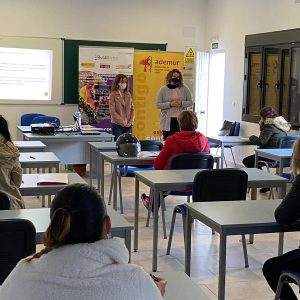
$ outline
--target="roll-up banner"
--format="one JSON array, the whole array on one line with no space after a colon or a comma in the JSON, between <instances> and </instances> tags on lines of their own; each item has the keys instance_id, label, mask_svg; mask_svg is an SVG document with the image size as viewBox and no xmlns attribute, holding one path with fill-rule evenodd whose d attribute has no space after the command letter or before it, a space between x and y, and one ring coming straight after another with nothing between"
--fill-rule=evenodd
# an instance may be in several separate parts
<instances>
[{"instance_id":1,"label":"roll-up banner","mask_svg":"<svg viewBox=\"0 0 300 300\"><path fill-rule=\"evenodd\" d=\"M123 74L128 77L129 85L131 94L132 94L133 78L133 68L134 48L115 48L105 47L79 46L79 71L78 78L79 108L83 115L82 120L82 124L91 124L97 127L102 128L106 131L111 132L111 121L109 109L109 96L112 84L114 79L117 74Z\"/></svg>"},{"instance_id":2,"label":"roll-up banner","mask_svg":"<svg viewBox=\"0 0 300 300\"><path fill-rule=\"evenodd\" d=\"M179 69L182 73L184 65L184 53L172 52L134 51L133 90L133 100L135 112L135 117L133 129L133 133L141 140L147 139L162 140L162 133L160 129L160 110L156 108L156 99L159 89L166 84L165 79L168 72L173 69Z\"/></svg>"}]
</instances>

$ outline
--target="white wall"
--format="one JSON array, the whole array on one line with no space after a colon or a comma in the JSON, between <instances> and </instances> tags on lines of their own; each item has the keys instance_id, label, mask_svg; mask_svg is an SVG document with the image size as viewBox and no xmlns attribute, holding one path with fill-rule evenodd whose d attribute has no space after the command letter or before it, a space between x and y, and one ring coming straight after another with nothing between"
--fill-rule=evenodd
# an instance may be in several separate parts
<instances>
[{"instance_id":1,"label":"white wall","mask_svg":"<svg viewBox=\"0 0 300 300\"><path fill-rule=\"evenodd\" d=\"M300 28L300 4L295 4L295 0L209 0L207 9L206 40L207 49L209 49L212 37L218 37L220 44L220 48L224 49L226 53L225 81L224 102L224 119L233 120L241 120L242 111L243 91L244 57L244 47L245 35L296 28ZM258 134L258 125L250 123L243 122L242 127L241 135L248 136L252 134ZM245 150L250 147L239 147L234 151L242 157L254 152L251 149Z\"/></svg>"},{"instance_id":2,"label":"white wall","mask_svg":"<svg viewBox=\"0 0 300 300\"><path fill-rule=\"evenodd\" d=\"M154 0L150 1L146 0L64 0L1 0L0 19L0 35L44 37L96 40L157 43L164 42L168 43L167 50L172 51L184 51L184 46L196 46L199 50L203 50L205 40L206 20L207 0L187 0L183 2L179 0ZM16 138L15 126L19 125L20 114L31 112L39 112L60 117L64 124L72 123L72 114L76 109L76 105L52 106L28 106L0 105L0 112L9 119L11 134Z\"/></svg>"}]
</instances>

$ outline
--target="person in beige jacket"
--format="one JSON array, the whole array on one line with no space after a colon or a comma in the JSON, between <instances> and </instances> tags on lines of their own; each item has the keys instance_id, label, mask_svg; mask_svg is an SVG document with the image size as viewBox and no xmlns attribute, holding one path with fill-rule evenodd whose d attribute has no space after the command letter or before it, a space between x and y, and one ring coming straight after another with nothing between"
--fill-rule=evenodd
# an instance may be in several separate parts
<instances>
[{"instance_id":1,"label":"person in beige jacket","mask_svg":"<svg viewBox=\"0 0 300 300\"><path fill-rule=\"evenodd\" d=\"M21 208L25 208L25 204L20 193L19 188L21 184L22 180L22 170L20 165L19 158L20 154L18 148L13 144L11 140L11 136L8 129L8 124L5 118L0 114L0 190L6 193L10 197L11 201L11 208L16 209Z\"/></svg>"},{"instance_id":2,"label":"person in beige jacket","mask_svg":"<svg viewBox=\"0 0 300 300\"><path fill-rule=\"evenodd\" d=\"M115 142L119 136L124 133L130 133L133 124L134 116L134 109L131 95L129 92L128 82L128 78L123 74L118 74L115 78L111 89L111 93L109 97L109 108L111 116L112 129L112 133L115 137Z\"/></svg>"}]
</instances>

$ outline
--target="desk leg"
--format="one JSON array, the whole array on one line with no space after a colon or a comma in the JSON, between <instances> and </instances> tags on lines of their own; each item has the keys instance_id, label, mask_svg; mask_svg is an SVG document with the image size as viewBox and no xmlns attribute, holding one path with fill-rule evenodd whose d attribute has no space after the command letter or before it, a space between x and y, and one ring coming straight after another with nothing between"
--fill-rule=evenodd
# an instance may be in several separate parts
<instances>
[{"instance_id":1,"label":"desk leg","mask_svg":"<svg viewBox=\"0 0 300 300\"><path fill-rule=\"evenodd\" d=\"M126 230L125 233L125 244L128 250L129 254L129 264L131 261L131 230L129 229L130 230Z\"/></svg>"},{"instance_id":2,"label":"desk leg","mask_svg":"<svg viewBox=\"0 0 300 300\"><path fill-rule=\"evenodd\" d=\"M134 251L137 252L138 248L138 227L139 209L139 181L136 176L135 179L135 205L134 222Z\"/></svg>"},{"instance_id":3,"label":"desk leg","mask_svg":"<svg viewBox=\"0 0 300 300\"><path fill-rule=\"evenodd\" d=\"M103 156L99 154L100 158L99 157L100 163L100 180L98 176L98 185L101 180L100 188L101 192L100 193L104 200L104 161Z\"/></svg>"},{"instance_id":4,"label":"desk leg","mask_svg":"<svg viewBox=\"0 0 300 300\"><path fill-rule=\"evenodd\" d=\"M251 188L251 200L256 200L257 198L257 188ZM254 242L254 236L255 235L251 234L249 236L249 244L253 244Z\"/></svg>"},{"instance_id":5,"label":"desk leg","mask_svg":"<svg viewBox=\"0 0 300 300\"><path fill-rule=\"evenodd\" d=\"M286 185L288 184L284 183L280 186L280 198L284 198L286 194Z\"/></svg>"},{"instance_id":6,"label":"desk leg","mask_svg":"<svg viewBox=\"0 0 300 300\"><path fill-rule=\"evenodd\" d=\"M113 164L113 175L112 173L113 179L113 207L116 211L117 209L117 183L118 185L117 180L117 165L115 164Z\"/></svg>"},{"instance_id":7,"label":"desk leg","mask_svg":"<svg viewBox=\"0 0 300 300\"><path fill-rule=\"evenodd\" d=\"M153 251L152 264L152 268L153 272L156 272L157 270L157 259L158 241L158 210L159 192L155 189L153 190L154 200L154 204L153 202L154 208L153 229Z\"/></svg>"},{"instance_id":8,"label":"desk leg","mask_svg":"<svg viewBox=\"0 0 300 300\"><path fill-rule=\"evenodd\" d=\"M96 165L95 167L96 171L95 169L97 184L97 189L100 193L100 181L99 170L100 170L99 166L100 162L99 159L99 155L97 151L96 153Z\"/></svg>"},{"instance_id":9,"label":"desk leg","mask_svg":"<svg viewBox=\"0 0 300 300\"><path fill-rule=\"evenodd\" d=\"M92 157L93 149L92 151L92 147L90 144L90 148L89 155L90 153L89 157L90 155L89 162L89 169L90 167L89 176L89 185L92 186L92 172L93 174L92 162L93 158Z\"/></svg>"},{"instance_id":10,"label":"desk leg","mask_svg":"<svg viewBox=\"0 0 300 300\"><path fill-rule=\"evenodd\" d=\"M192 217L190 216L189 209L187 209L186 226L186 235L185 254L185 272L189 277L190 275L191 255L191 233L192 221Z\"/></svg>"},{"instance_id":11,"label":"desk leg","mask_svg":"<svg viewBox=\"0 0 300 300\"><path fill-rule=\"evenodd\" d=\"M221 147L221 167L223 170L224 164L224 154L225 156L224 151L224 146L222 142Z\"/></svg>"},{"instance_id":12,"label":"desk leg","mask_svg":"<svg viewBox=\"0 0 300 300\"><path fill-rule=\"evenodd\" d=\"M283 254L284 240L284 232L280 232L279 234L279 238L278 251L278 256L282 255Z\"/></svg>"},{"instance_id":13,"label":"desk leg","mask_svg":"<svg viewBox=\"0 0 300 300\"><path fill-rule=\"evenodd\" d=\"M280 167L279 168L279 174L277 175L282 176L283 172L283 166L284 160L281 158L279 162Z\"/></svg>"},{"instance_id":14,"label":"desk leg","mask_svg":"<svg viewBox=\"0 0 300 300\"><path fill-rule=\"evenodd\" d=\"M227 236L222 231L220 234L220 243L219 262L219 273L218 292L218 300L224 300L225 298L225 285L226 265L226 244Z\"/></svg>"},{"instance_id":15,"label":"desk leg","mask_svg":"<svg viewBox=\"0 0 300 300\"><path fill-rule=\"evenodd\" d=\"M256 150L255 152L255 156L254 167L257 168L258 168L258 156Z\"/></svg>"}]
</instances>

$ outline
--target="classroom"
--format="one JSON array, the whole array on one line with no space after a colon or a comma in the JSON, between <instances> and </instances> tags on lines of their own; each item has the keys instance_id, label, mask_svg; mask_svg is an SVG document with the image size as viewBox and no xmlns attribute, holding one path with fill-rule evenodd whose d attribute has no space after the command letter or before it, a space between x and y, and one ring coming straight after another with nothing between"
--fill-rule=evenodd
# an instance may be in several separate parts
<instances>
[{"instance_id":1,"label":"classroom","mask_svg":"<svg viewBox=\"0 0 300 300\"><path fill-rule=\"evenodd\" d=\"M20 151L19 159L21 167L20 192L25 202L25 209L3 210L0 203L0 240L3 236L1 222L7 219L30 219L35 226L34 251L45 257L58 249L50 248L43 254L43 237L50 220L50 206L54 196L62 187L57 184L42 185L54 179L62 184L84 184L95 187L105 201L112 226L102 214L105 236L122 238L121 251L114 259L138 274L133 279L117 273L115 281L107 282L95 292L83 290L93 281L84 283L80 291L80 281L76 281L76 289L64 298L62 286L46 297L42 292L46 285L32 282L27 287L24 282L19 288L29 293L36 290L35 299L115 299L110 291L122 290L125 285L113 284L119 280L128 282L128 290L142 289L142 299L192 299L265 300L274 299L276 290L272 291L262 271L265 261L299 248L299 225L292 223L278 224L274 216L276 209L293 188L293 176L297 177L300 169L290 164L300 133L299 93L300 23L300 0L164 0L110 0L37 1L1 0L0 19L0 88L4 63L1 59L1 47L30 48L45 40L54 50L51 80L52 92L51 101L37 101L20 96L15 100L10 98L10 89L0 91L0 114L7 120L11 139ZM54 135L33 134L31 128L20 128L22 115L34 113L57 117L61 126L79 126L77 113L83 109L79 104L82 89L90 80L90 71L82 71L82 79L78 78L78 55L74 66L74 49L79 46L122 48L142 53L154 53L149 63L147 56L139 63L142 75L138 74L133 62L133 72L124 82L121 78L116 87L130 86L133 98L134 120L126 122L139 139L142 150L147 148L144 140L166 141L165 129L159 127L159 117L164 108L156 104L156 96L165 79L153 86L147 82L150 77L167 68L181 70L184 84L191 90L192 105L169 106L173 114L191 107L198 119L194 128L208 138L210 150L200 149L182 152L205 152L212 167L201 166L179 170L168 170L163 163L171 161L167 155L159 161L152 155L125 157L116 152L116 129L101 131L98 136L90 126L81 130L80 138L65 133L66 127ZM247 182L243 184L231 179L232 173L212 188L212 193L230 187L231 191L243 185L247 201L226 201L187 203L187 193L192 200L200 189L195 183L198 169L226 170L242 169ZM264 118L262 111L263 107L274 107L272 118L284 117L289 130L280 129L289 139L268 148L256 141L262 130L261 120L270 116L269 110ZM298 270L296 285L286 276L282 296L291 285L294 295L275 299L300 299L299 292L300 279ZM166 289L162 297L148 281L147 273L154 273L153 281L159 285L159 277L167 279L166 285L158 290ZM108 74L109 86L102 89L105 100L109 98L115 75ZM3 288L3 299L24 299L20 291L18 298L10 297ZM190 70L188 56L190 50L196 54ZM151 101L156 116L149 109L147 94L153 95ZM152 125L153 136L142 133ZM230 122L229 134L220 134ZM69 215L69 209L62 205L63 214ZM95 79L94 86L103 84L100 78ZM66 261L77 258L66 253ZM137 299L133 291L126 299ZM117 67L126 69L127 63L122 62ZM58 261L52 267L63 270ZM145 200L149 196L149 206L145 209ZM175 152L177 145L176 140L171 147ZM203 68L204 64L208 68L204 77ZM173 191L165 199L165 191ZM100 291L103 286L110 287L105 291ZM41 259L36 257L27 264ZM154 165L155 171L146 169ZM129 174L134 166L136 173ZM213 181L207 181L206 189ZM232 133L237 125L237 134ZM175 227L172 221L176 214ZM258 163L259 158L267 162ZM37 183L40 177L44 183Z\"/></svg>"}]
</instances>

